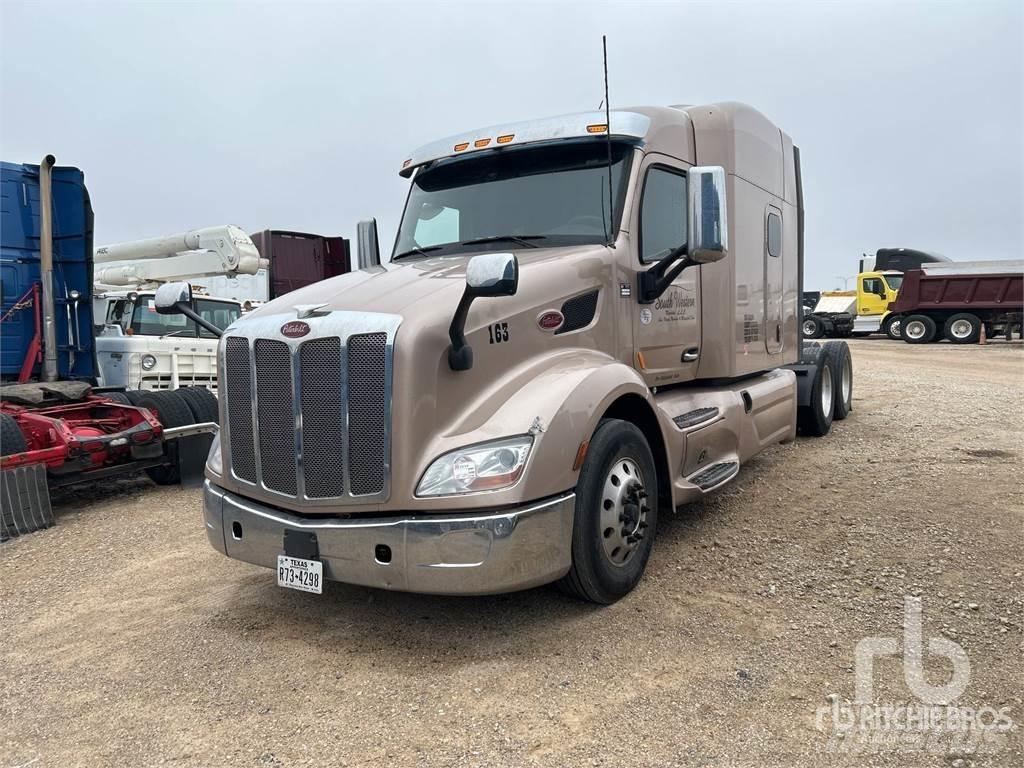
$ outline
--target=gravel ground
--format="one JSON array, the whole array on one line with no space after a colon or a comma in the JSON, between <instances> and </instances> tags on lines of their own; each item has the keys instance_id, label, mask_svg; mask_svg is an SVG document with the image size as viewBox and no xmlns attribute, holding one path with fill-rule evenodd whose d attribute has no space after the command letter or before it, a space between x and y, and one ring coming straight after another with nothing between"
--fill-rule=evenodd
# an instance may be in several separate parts
<instances>
[{"instance_id":1,"label":"gravel ground","mask_svg":"<svg viewBox=\"0 0 1024 768\"><path fill-rule=\"evenodd\" d=\"M632 595L607 609L577 603L549 588L498 597L455 599L396 594L330 583L321 597L278 589L272 572L225 558L208 547L201 522L199 491L153 487L145 480L125 480L97 489L69 492L56 500L58 526L0 547L0 766L147 765L467 765L490 766L853 765L1018 766L1024 764L1024 597L1021 454L1024 449L1024 345L999 341L983 348L854 340L855 411L827 437L772 448L750 463L728 490L662 519L646 579ZM816 728L816 709L854 696L854 645L864 637L902 637L904 595L921 597L925 638L943 636L961 645L970 659L970 682L958 701L962 706L1006 708L1019 727L1002 735L997 752L829 752L830 732ZM875 664L875 700L897 704L914 701L897 655ZM929 683L942 685L953 669L942 657L925 653Z\"/></svg>"}]
</instances>

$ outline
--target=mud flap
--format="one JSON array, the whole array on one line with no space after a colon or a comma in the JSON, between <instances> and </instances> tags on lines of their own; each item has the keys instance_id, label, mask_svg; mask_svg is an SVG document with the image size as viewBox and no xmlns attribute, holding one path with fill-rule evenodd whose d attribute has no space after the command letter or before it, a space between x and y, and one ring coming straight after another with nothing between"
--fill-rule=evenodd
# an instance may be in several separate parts
<instances>
[{"instance_id":1,"label":"mud flap","mask_svg":"<svg viewBox=\"0 0 1024 768\"><path fill-rule=\"evenodd\" d=\"M49 527L55 524L49 496L46 469L44 463L3 470L0 474L0 541L2 541Z\"/></svg>"},{"instance_id":2,"label":"mud flap","mask_svg":"<svg viewBox=\"0 0 1024 768\"><path fill-rule=\"evenodd\" d=\"M176 439L176 451L180 477L180 486L185 487L201 487L203 483L205 466L213 439L213 435L209 433L204 433Z\"/></svg>"}]
</instances>

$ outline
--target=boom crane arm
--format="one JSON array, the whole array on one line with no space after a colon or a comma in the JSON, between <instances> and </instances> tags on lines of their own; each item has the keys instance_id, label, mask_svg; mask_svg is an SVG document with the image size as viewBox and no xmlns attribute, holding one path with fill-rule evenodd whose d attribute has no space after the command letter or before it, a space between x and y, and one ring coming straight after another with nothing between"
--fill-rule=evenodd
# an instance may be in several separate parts
<instances>
[{"instance_id":1,"label":"boom crane arm","mask_svg":"<svg viewBox=\"0 0 1024 768\"><path fill-rule=\"evenodd\" d=\"M212 276L252 275L268 265L267 259L262 259L253 242L243 230L233 224L194 230L169 236L121 243L99 247L94 253L94 282L99 285L114 286L147 287L167 282Z\"/></svg>"}]
</instances>

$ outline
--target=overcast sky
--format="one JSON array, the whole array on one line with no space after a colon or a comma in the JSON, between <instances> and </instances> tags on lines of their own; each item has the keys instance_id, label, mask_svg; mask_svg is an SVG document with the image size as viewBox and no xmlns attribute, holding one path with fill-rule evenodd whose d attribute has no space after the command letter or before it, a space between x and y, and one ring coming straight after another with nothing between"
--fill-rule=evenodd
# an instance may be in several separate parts
<instances>
[{"instance_id":1,"label":"overcast sky","mask_svg":"<svg viewBox=\"0 0 1024 768\"><path fill-rule=\"evenodd\" d=\"M1021 2L909 3L493 3L489 4L223 3L20 3L0 2L0 144L3 160L36 163L46 153L84 170L96 213L97 245L233 222L249 231L277 228L352 236L359 218L378 216L383 250L390 251L407 184L396 172L411 148L477 126L596 108L602 98L600 34L609 34L611 106L740 100L754 105L789 133L802 150L807 214L807 288L835 288L838 275L853 275L861 252L900 245L938 251L956 259L1024 258L1024 126L1022 120L1024 17Z\"/></svg>"}]
</instances>

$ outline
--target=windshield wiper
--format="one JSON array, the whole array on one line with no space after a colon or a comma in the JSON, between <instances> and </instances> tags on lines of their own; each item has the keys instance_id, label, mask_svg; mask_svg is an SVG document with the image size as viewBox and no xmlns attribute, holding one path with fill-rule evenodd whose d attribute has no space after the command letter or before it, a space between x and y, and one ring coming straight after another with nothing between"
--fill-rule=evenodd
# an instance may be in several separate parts
<instances>
[{"instance_id":1,"label":"windshield wiper","mask_svg":"<svg viewBox=\"0 0 1024 768\"><path fill-rule=\"evenodd\" d=\"M529 241L534 240L545 239L547 235L530 235L498 235L474 239L461 242L460 245L472 245L503 241L511 241L527 247L536 248L541 246Z\"/></svg>"},{"instance_id":2,"label":"windshield wiper","mask_svg":"<svg viewBox=\"0 0 1024 768\"><path fill-rule=\"evenodd\" d=\"M164 334L159 337L161 339L167 338L167 337L176 335L183 332L190 330L186 328L184 329L180 329L169 332Z\"/></svg>"},{"instance_id":3,"label":"windshield wiper","mask_svg":"<svg viewBox=\"0 0 1024 768\"><path fill-rule=\"evenodd\" d=\"M441 245L435 245L433 246L420 247L416 246L394 256L390 260L395 261L407 257L417 255L427 256L428 252L440 249Z\"/></svg>"}]
</instances>

